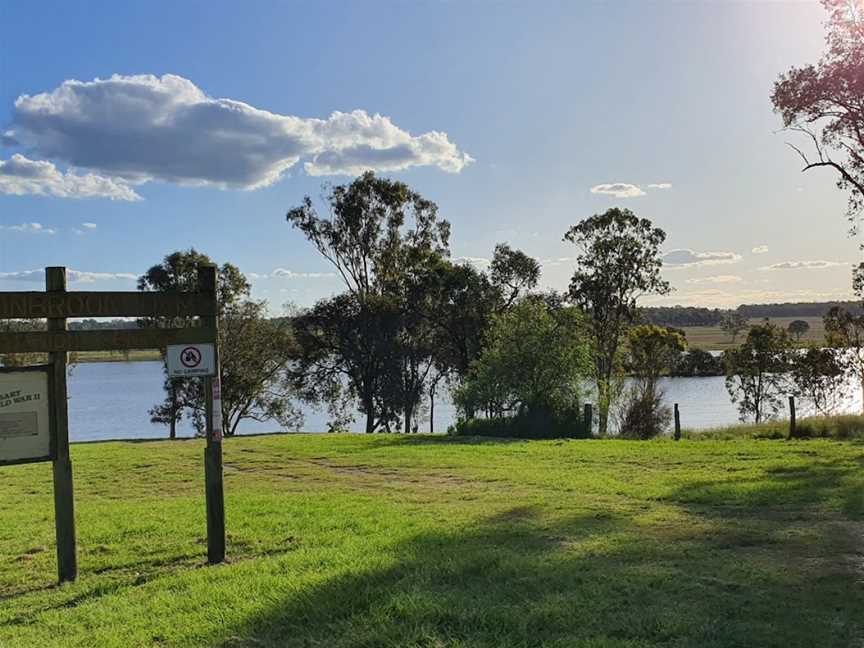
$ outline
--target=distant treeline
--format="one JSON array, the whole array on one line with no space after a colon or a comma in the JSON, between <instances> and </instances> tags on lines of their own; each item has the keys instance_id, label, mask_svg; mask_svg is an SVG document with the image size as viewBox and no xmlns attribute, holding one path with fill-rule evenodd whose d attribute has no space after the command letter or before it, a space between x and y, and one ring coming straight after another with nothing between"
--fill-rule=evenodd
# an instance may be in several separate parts
<instances>
[{"instance_id":1,"label":"distant treeline","mask_svg":"<svg viewBox=\"0 0 864 648\"><path fill-rule=\"evenodd\" d=\"M744 304L735 309L713 309L701 307L678 306L668 307L644 307L641 312L645 322L656 325L677 327L696 326L718 326L725 315L736 312L749 319L791 317L822 317L833 307L838 306L856 314L862 314L862 307L859 302L847 301L834 301L830 302L807 302L768 304Z\"/></svg>"}]
</instances>

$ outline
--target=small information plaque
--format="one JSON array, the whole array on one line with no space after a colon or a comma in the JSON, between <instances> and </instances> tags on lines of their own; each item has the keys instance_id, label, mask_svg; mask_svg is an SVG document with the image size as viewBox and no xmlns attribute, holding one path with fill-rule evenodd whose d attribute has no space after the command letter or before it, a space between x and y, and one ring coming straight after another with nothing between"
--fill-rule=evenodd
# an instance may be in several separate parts
<instances>
[{"instance_id":1,"label":"small information plaque","mask_svg":"<svg viewBox=\"0 0 864 648\"><path fill-rule=\"evenodd\" d=\"M0 369L0 464L8 464L47 461L52 458L49 384L47 367L6 368Z\"/></svg>"}]
</instances>

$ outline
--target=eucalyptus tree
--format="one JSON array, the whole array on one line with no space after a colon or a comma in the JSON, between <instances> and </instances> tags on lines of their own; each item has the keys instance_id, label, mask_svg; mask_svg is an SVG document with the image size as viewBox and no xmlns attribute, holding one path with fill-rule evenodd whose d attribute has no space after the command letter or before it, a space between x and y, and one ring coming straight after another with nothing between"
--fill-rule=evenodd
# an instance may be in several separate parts
<instances>
[{"instance_id":1,"label":"eucalyptus tree","mask_svg":"<svg viewBox=\"0 0 864 648\"><path fill-rule=\"evenodd\" d=\"M788 394L792 388L788 372L792 367L795 359L794 346L786 331L767 321L751 327L744 342L738 347L725 351L723 357L726 373L726 386L732 400L738 406L740 420L745 421L751 417L756 424L774 417L783 405L783 396Z\"/></svg>"},{"instance_id":2,"label":"eucalyptus tree","mask_svg":"<svg viewBox=\"0 0 864 648\"><path fill-rule=\"evenodd\" d=\"M822 168L830 170L836 175L838 188L849 192L847 215L854 230L864 207L864 4L859 0L821 0L829 15L826 38L827 49L817 63L794 67L780 76L775 84L771 98L776 112L780 114L785 129L800 134L807 143L805 148L790 144L803 160L803 171Z\"/></svg>"},{"instance_id":3,"label":"eucalyptus tree","mask_svg":"<svg viewBox=\"0 0 864 648\"><path fill-rule=\"evenodd\" d=\"M274 420L286 428L298 428L303 417L292 404L293 393L285 379L287 364L294 351L289 321L284 319L272 319L267 316L266 302L250 300L250 284L237 267L227 262L218 269L218 311L223 434L234 435L241 421L248 419L260 421ZM200 433L204 427L205 397L200 379L171 379L166 376L164 385L166 400L150 409L152 421L170 426L170 438L176 437L176 424L186 415ZM168 254L160 263L148 269L138 280L138 290L169 292L197 290L198 266L211 263L210 257L193 249ZM138 321L141 327L175 327L196 325L192 318L145 318Z\"/></svg>"},{"instance_id":4,"label":"eucalyptus tree","mask_svg":"<svg viewBox=\"0 0 864 648\"><path fill-rule=\"evenodd\" d=\"M619 353L628 328L636 318L638 298L652 294L667 294L670 290L669 284L661 278L662 261L661 248L666 236L663 230L654 226L649 219L639 218L628 209L613 208L582 221L569 229L563 239L576 245L579 251L576 260L576 267L569 286L569 299L587 314L593 341L593 362L598 401L598 429L602 437L607 431L610 407L616 395L613 380L619 368Z\"/></svg>"},{"instance_id":5,"label":"eucalyptus tree","mask_svg":"<svg viewBox=\"0 0 864 648\"><path fill-rule=\"evenodd\" d=\"M400 409L405 431L412 430L423 386L432 365L431 332L422 311L430 307L426 299L418 299L417 287L425 283L421 277L436 260L449 256L450 224L439 218L437 206L403 183L379 177L368 171L349 184L332 187L325 197L329 214L321 216L309 196L305 197L301 205L288 211L287 221L302 232L318 251L336 270L345 285L346 293L338 299L323 302L315 309L317 326L328 343L317 347L317 352L307 356L304 365L312 374L321 369L344 376L352 393L356 395L366 416L366 432L373 432L382 425L388 430L395 409ZM358 348L349 351L341 342L347 339L358 340ZM388 349L383 357L375 358L384 348Z\"/></svg>"}]
</instances>

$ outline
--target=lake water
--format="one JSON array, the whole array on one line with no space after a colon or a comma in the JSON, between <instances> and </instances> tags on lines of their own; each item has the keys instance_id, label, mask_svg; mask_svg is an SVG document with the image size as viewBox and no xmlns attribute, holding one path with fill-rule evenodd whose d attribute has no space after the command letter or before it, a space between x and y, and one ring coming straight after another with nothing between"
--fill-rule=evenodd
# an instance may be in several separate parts
<instances>
[{"instance_id":1,"label":"lake water","mask_svg":"<svg viewBox=\"0 0 864 648\"><path fill-rule=\"evenodd\" d=\"M74 366L68 381L70 431L71 441L115 439L168 438L167 426L150 423L148 409L163 400L163 378L161 362L83 363ZM661 380L668 403L679 403L682 427L701 429L733 424L738 421L737 409L730 400L722 377L703 378L674 378ZM443 432L455 419L455 410L443 393L435 404L435 432ZM305 421L302 430L306 432L327 432L328 415L307 407L304 411ZM242 421L239 428L239 434L263 433L280 431L279 424ZM194 436L194 429L184 420L177 429L180 436ZM854 390L855 396L847 406L848 411L859 411L861 400L858 390ZM358 414L351 429L356 432L363 431L363 416ZM428 421L420 424L420 431L428 432Z\"/></svg>"}]
</instances>

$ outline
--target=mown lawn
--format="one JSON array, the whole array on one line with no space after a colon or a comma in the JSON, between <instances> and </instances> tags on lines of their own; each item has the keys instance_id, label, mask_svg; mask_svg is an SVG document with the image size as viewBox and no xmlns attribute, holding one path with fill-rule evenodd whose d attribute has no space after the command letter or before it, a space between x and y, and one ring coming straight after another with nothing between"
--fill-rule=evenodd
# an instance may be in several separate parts
<instances>
[{"instance_id":1,"label":"mown lawn","mask_svg":"<svg viewBox=\"0 0 864 648\"><path fill-rule=\"evenodd\" d=\"M437 437L297 435L230 439L224 444L230 563L205 567L202 443L198 441L74 445L80 579L56 588L50 470L49 464L0 468L0 647L188 646L419 647L855 646L864 640L864 445L833 441L550 441L514 442Z\"/></svg>"}]
</instances>

